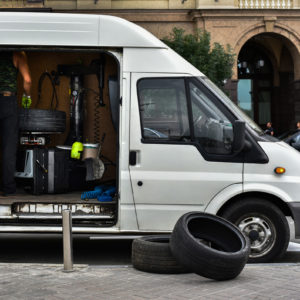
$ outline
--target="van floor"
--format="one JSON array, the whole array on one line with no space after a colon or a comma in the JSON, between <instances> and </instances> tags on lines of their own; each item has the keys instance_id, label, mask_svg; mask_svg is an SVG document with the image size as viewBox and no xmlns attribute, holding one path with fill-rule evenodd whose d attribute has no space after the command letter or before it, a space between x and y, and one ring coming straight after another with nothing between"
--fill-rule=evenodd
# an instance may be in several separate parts
<instances>
[{"instance_id":1,"label":"van floor","mask_svg":"<svg viewBox=\"0 0 300 300\"><path fill-rule=\"evenodd\" d=\"M22 189L18 189L16 194L9 196L3 197L2 195L0 198L0 205L11 205L11 204L20 202L25 203L53 203L57 204L62 203L66 204L68 203L72 204L87 203L91 204L92 203L100 203L96 200L98 199L81 200L81 193L83 193L79 191L59 194L46 194L34 195L27 192Z\"/></svg>"}]
</instances>

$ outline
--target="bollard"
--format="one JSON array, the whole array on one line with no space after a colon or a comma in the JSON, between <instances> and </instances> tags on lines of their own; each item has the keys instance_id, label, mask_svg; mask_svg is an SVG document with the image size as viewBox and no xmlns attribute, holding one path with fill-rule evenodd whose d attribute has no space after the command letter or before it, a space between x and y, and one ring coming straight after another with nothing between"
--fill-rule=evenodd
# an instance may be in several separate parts
<instances>
[{"instance_id":1,"label":"bollard","mask_svg":"<svg viewBox=\"0 0 300 300\"><path fill-rule=\"evenodd\" d=\"M72 272L73 270L73 263L72 234L72 217L71 210L67 209L62 211L63 232L63 247L64 267L64 271L67 272Z\"/></svg>"}]
</instances>

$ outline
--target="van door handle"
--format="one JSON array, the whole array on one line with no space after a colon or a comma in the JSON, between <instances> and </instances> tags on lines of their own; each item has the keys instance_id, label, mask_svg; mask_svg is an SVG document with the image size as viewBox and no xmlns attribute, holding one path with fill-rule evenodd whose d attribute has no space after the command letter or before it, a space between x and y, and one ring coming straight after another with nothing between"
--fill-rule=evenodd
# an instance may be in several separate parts
<instances>
[{"instance_id":1,"label":"van door handle","mask_svg":"<svg viewBox=\"0 0 300 300\"><path fill-rule=\"evenodd\" d=\"M129 158L129 165L133 166L136 165L137 161L137 152L135 151L130 151Z\"/></svg>"}]
</instances>

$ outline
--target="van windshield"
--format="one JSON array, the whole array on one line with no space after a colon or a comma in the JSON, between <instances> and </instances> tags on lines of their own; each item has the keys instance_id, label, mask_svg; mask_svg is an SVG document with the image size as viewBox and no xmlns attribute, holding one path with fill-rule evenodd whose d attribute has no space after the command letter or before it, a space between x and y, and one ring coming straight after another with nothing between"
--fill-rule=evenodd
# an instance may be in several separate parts
<instances>
[{"instance_id":1,"label":"van windshield","mask_svg":"<svg viewBox=\"0 0 300 300\"><path fill-rule=\"evenodd\" d=\"M234 103L229 98L223 91L214 84L211 80L204 76L200 76L202 77L197 77L200 81L204 83L210 90L218 95L226 104L233 112L239 119L244 121L256 132L260 135L264 135L264 131L246 114Z\"/></svg>"}]
</instances>

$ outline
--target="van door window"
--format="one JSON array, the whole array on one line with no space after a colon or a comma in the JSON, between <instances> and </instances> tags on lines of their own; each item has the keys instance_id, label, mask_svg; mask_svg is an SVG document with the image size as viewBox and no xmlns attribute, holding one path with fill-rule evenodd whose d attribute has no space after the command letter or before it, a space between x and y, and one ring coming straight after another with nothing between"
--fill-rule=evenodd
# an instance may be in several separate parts
<instances>
[{"instance_id":1,"label":"van door window","mask_svg":"<svg viewBox=\"0 0 300 300\"><path fill-rule=\"evenodd\" d=\"M192 110L194 134L195 141L209 154L230 154L232 149L233 135L233 127L230 121L214 103L213 95L202 85L189 81L189 87Z\"/></svg>"},{"instance_id":2,"label":"van door window","mask_svg":"<svg viewBox=\"0 0 300 300\"><path fill-rule=\"evenodd\" d=\"M148 78L139 80L137 87L138 91L139 104L142 129L142 135L145 140L151 140L156 139L170 141L182 140L183 135L189 137L190 135L187 104L184 79L180 78Z\"/></svg>"}]
</instances>

